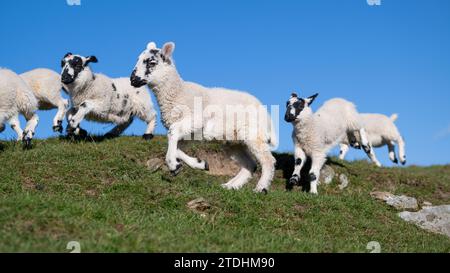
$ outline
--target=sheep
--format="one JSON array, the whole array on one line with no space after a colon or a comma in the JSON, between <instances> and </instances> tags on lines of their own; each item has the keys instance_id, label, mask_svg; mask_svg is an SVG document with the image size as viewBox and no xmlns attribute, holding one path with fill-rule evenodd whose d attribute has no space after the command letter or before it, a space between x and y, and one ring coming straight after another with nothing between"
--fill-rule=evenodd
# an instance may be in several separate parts
<instances>
[{"instance_id":1,"label":"sheep","mask_svg":"<svg viewBox=\"0 0 450 273\"><path fill-rule=\"evenodd\" d=\"M293 130L292 137L295 148L295 166L293 174L288 183L289 187L298 184L300 180L300 173L303 166L306 161L307 157L311 158L311 169L309 173L310 189L310 193L317 194L317 183L319 179L320 172L326 160L327 153L335 146L340 143L345 136L356 131L360 132L362 148L373 161L374 157L372 149L367 139L367 135L361 123L360 118L355 106L351 103L343 99L337 98L329 100L314 114L310 106L319 94L306 98L299 98L296 93L293 93L287 103L287 108L285 116L285 121L293 125Z\"/></svg>"},{"instance_id":2,"label":"sheep","mask_svg":"<svg viewBox=\"0 0 450 273\"><path fill-rule=\"evenodd\" d=\"M394 114L389 117L381 114L360 114L363 125L366 131L369 143L373 147L381 147L387 145L390 159L393 163L398 164L399 162L396 156L395 149L395 145L398 144L399 150L400 163L404 165L406 164L405 146L405 142L394 122L398 119L398 115ZM358 134L354 134L343 138L340 145L340 154L339 158L343 160L349 150L350 141L357 143L361 140ZM376 165L381 165L376 159L375 154L374 156Z\"/></svg>"},{"instance_id":3,"label":"sheep","mask_svg":"<svg viewBox=\"0 0 450 273\"><path fill-rule=\"evenodd\" d=\"M140 55L137 63L130 77L131 84L137 87L148 85L155 95L160 107L162 122L168 130L168 147L166 155L166 163L173 175L177 175L180 170L182 161L190 167L195 169L208 170L209 166L206 161L188 156L177 146L179 140L188 138L194 133L194 139L203 139L207 141L218 140L227 140L233 148L232 158L239 163L241 169L235 177L222 186L227 189L240 189L249 181L256 169L256 163L254 158L261 164L262 174L254 191L267 193L274 175L275 161L270 149L277 146L277 137L271 120L266 109L262 105L260 101L253 96L245 92L219 88L207 88L195 83L183 81L178 73L172 57L175 46L173 42L165 43L161 50L151 41ZM230 108L246 108L250 112L252 108L259 109L258 116L242 120L242 115L235 116ZM209 113L210 109L215 109L214 113ZM224 118L223 113L227 114Z\"/></svg>"},{"instance_id":4,"label":"sheep","mask_svg":"<svg viewBox=\"0 0 450 273\"><path fill-rule=\"evenodd\" d=\"M8 121L12 128L17 134L17 140L23 142L23 147L29 150L32 146L32 142L39 119L36 113L38 106L37 100L29 87L21 77L12 71L7 69L0 69L0 89L2 93L0 97L2 101L2 105L0 108L3 113L0 116L0 129L4 131L4 122ZM19 113L23 115L27 121L26 128L22 131L19 120ZM9 105L10 109L6 109Z\"/></svg>"},{"instance_id":5,"label":"sheep","mask_svg":"<svg viewBox=\"0 0 450 273\"><path fill-rule=\"evenodd\" d=\"M144 140L149 140L153 138L153 134L156 124L156 112L154 109L150 94L146 88L136 88L132 86L127 78L118 78L112 79L102 74L93 73L89 66L90 63L98 63L96 56L90 56L86 57L67 53L63 58L61 63L62 69L61 79L63 86L68 92L72 103L72 107L67 114L68 123L67 132L70 135L80 135L86 132L80 129L80 124L83 119L105 123L111 122L117 125L107 133L104 137L116 137L126 130L132 122L135 116L147 123L147 128L143 136Z\"/></svg>"},{"instance_id":6,"label":"sheep","mask_svg":"<svg viewBox=\"0 0 450 273\"><path fill-rule=\"evenodd\" d=\"M63 98L61 95L62 84L59 74L51 70L42 68L38 68L27 72L20 75L29 86L33 92L38 102L38 106L39 110L48 110L57 108L58 110L53 120L53 131L56 132L62 133L63 130L62 123L68 109L69 104L68 100Z\"/></svg>"},{"instance_id":7,"label":"sheep","mask_svg":"<svg viewBox=\"0 0 450 273\"><path fill-rule=\"evenodd\" d=\"M17 91L13 83L8 80L13 74L11 71L4 69L0 69L0 133L5 130L5 122L9 121L12 117L18 115L18 110L16 102L16 93Z\"/></svg>"}]
</instances>

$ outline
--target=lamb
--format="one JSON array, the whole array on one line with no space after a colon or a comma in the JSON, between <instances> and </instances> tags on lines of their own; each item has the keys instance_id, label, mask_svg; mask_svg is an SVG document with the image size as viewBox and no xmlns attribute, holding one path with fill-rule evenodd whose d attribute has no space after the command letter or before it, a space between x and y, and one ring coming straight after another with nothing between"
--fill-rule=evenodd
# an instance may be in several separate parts
<instances>
[{"instance_id":1,"label":"lamb","mask_svg":"<svg viewBox=\"0 0 450 273\"><path fill-rule=\"evenodd\" d=\"M81 135L86 132L80 128L80 124L83 119L105 123L113 122L117 125L104 136L107 137L116 137L126 130L132 122L135 116L147 123L147 128L143 136L144 139L148 140L152 139L156 123L156 113L154 109L150 94L145 87L140 88L136 88L132 86L127 78L120 78L112 79L102 74L93 73L89 66L90 63L97 63L97 59L94 55L86 57L67 53L62 60L62 72L61 79L63 86L68 92L72 102L72 106L67 115L68 122L67 133L70 135Z\"/></svg>"},{"instance_id":2,"label":"lamb","mask_svg":"<svg viewBox=\"0 0 450 273\"><path fill-rule=\"evenodd\" d=\"M8 70L4 69L0 69L0 133L5 130L5 122L9 121L14 116L18 115L18 110L16 102L16 98L17 88L13 85L15 84L7 79L14 77L14 73Z\"/></svg>"},{"instance_id":3,"label":"lamb","mask_svg":"<svg viewBox=\"0 0 450 273\"><path fill-rule=\"evenodd\" d=\"M390 159L393 163L398 164L399 162L396 156L395 149L395 145L398 144L399 150L400 163L404 165L406 164L405 146L405 142L394 122L398 119L398 115L394 114L389 117L381 114L361 114L362 123L367 133L368 141L372 147L381 147L387 145ZM340 154L339 158L343 161L349 149L350 142L358 143L360 138L358 134L354 134L343 138L340 145ZM381 165L376 159L374 154L375 162L377 165Z\"/></svg>"},{"instance_id":4,"label":"lamb","mask_svg":"<svg viewBox=\"0 0 450 273\"><path fill-rule=\"evenodd\" d=\"M298 184L300 180L300 173L303 166L306 161L307 157L311 158L312 164L309 174L310 188L310 193L317 194L317 184L321 170L326 160L327 153L335 146L340 143L343 137L356 131L358 131L361 137L361 144L364 150L371 159L374 160L374 154L372 148L368 142L366 133L363 127L358 113L355 106L351 103L343 99L337 98L328 101L314 114L310 106L319 94L306 98L299 98L296 93L293 93L287 103L287 108L285 116L285 121L293 124L294 129L292 134L292 138L295 146L295 168L292 176L289 181L289 187Z\"/></svg>"},{"instance_id":5,"label":"lamb","mask_svg":"<svg viewBox=\"0 0 450 273\"><path fill-rule=\"evenodd\" d=\"M168 148L166 156L166 163L174 176L180 171L182 161L192 168L206 170L210 169L207 162L187 155L178 147L178 140L189 138L194 133L194 139L217 140L227 140L233 153L232 157L241 165L241 169L235 177L222 186L227 189L240 189L249 181L256 169L255 157L262 167L262 174L254 191L267 193L274 175L275 161L270 149L277 146L277 139L273 125L267 111L255 97L245 92L237 91L221 88L207 88L195 83L183 81L178 73L172 57L175 46L172 42L166 43L160 50L152 41L141 54L130 78L132 85L137 87L148 85L155 95L160 107L163 125L168 129ZM244 118L240 115L236 116L229 113L233 107L249 109L260 109L259 116L246 119L244 109ZM223 113L228 113L224 118ZM212 113L208 112L213 109Z\"/></svg>"},{"instance_id":6,"label":"lamb","mask_svg":"<svg viewBox=\"0 0 450 273\"><path fill-rule=\"evenodd\" d=\"M63 130L62 123L68 109L69 104L68 100L64 99L61 95L62 84L59 74L51 70L42 68L38 68L22 74L20 75L32 90L38 102L38 106L39 110L48 110L57 108L58 110L53 120L53 131L56 132L62 133Z\"/></svg>"},{"instance_id":7,"label":"lamb","mask_svg":"<svg viewBox=\"0 0 450 273\"><path fill-rule=\"evenodd\" d=\"M39 119L36 113L38 106L37 100L29 87L20 76L8 69L0 69L0 96L1 100L0 109L0 131L4 131L4 122L8 121L12 128L17 134L17 140L22 141L25 149L30 149L32 146L32 142ZM23 115L27 121L26 128L22 131L19 120L19 113Z\"/></svg>"}]
</instances>

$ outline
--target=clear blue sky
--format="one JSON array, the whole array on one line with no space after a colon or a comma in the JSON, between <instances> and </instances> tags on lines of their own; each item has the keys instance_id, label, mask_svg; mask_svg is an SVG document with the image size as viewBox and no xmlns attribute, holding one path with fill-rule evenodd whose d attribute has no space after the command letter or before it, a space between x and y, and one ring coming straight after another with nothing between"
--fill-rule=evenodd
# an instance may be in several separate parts
<instances>
[{"instance_id":1,"label":"clear blue sky","mask_svg":"<svg viewBox=\"0 0 450 273\"><path fill-rule=\"evenodd\" d=\"M397 123L406 140L408 163L421 165L450 163L450 0L381 0L381 6L369 6L365 0L338 0L249 1L226 0L220 1L192 0L168 1L146 0L81 0L81 6L68 6L65 0L30 1L20 0L0 0L0 66L9 68L19 73L38 67L46 67L58 71L61 58L68 51L85 55L96 55L100 62L92 66L94 70L114 77L129 76L139 54L151 40L160 44L170 40L176 43L175 58L178 69L184 79L197 82L207 86L219 86L249 91L267 105L280 104L282 119L285 102L293 89L303 95L309 95L316 91L321 94L315 104L316 110L325 100L335 97L342 97L352 101L357 105L360 112L399 113L400 117ZM38 138L52 137L51 120L56 111L39 112L41 119L37 133ZM280 151L292 151L291 125L280 120ZM112 126L84 122L83 126L93 133L107 132ZM137 120L125 133L139 135L144 132L144 124ZM380 149L377 154L382 163L388 163L386 149ZM15 134L9 129L0 135L0 139L11 139ZM349 159L366 157L359 150L349 154ZM156 132L165 133L164 127L159 122Z\"/></svg>"}]
</instances>

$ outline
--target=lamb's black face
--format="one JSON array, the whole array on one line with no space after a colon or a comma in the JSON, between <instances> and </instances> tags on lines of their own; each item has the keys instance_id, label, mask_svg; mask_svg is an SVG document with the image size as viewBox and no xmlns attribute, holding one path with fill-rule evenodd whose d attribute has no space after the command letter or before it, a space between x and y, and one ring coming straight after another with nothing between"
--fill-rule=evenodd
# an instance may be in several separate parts
<instances>
[{"instance_id":1,"label":"lamb's black face","mask_svg":"<svg viewBox=\"0 0 450 273\"><path fill-rule=\"evenodd\" d=\"M61 62L62 71L61 75L61 79L62 83L66 84L70 84L74 82L78 76L85 68L90 62L96 63L98 59L94 56L85 57L78 55L74 55L71 53L67 53L64 57Z\"/></svg>"},{"instance_id":2,"label":"lamb's black face","mask_svg":"<svg viewBox=\"0 0 450 273\"><path fill-rule=\"evenodd\" d=\"M291 94L291 98L287 101L286 106L285 122L292 122L296 120L305 107L306 103L304 99L300 98L299 99L295 93Z\"/></svg>"},{"instance_id":3,"label":"lamb's black face","mask_svg":"<svg viewBox=\"0 0 450 273\"><path fill-rule=\"evenodd\" d=\"M152 73L165 65L172 65L171 55L173 50L174 45L171 43L164 45L163 49L158 49L153 42L148 45L146 50L143 51L139 57L138 61L130 77L131 84L135 87L140 87L149 83L150 81L150 76Z\"/></svg>"}]
</instances>

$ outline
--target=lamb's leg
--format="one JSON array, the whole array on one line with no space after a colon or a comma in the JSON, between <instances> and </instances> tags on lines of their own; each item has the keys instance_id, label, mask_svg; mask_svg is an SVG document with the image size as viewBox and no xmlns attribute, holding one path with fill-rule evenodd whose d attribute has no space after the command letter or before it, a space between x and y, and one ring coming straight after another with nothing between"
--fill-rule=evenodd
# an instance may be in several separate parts
<instances>
[{"instance_id":1,"label":"lamb's leg","mask_svg":"<svg viewBox=\"0 0 450 273\"><path fill-rule=\"evenodd\" d=\"M31 147L31 142L35 134L35 130L37 126L39 121L39 116L35 113L27 113L24 115L27 122L27 123L24 130L22 140L24 149L30 149Z\"/></svg>"},{"instance_id":2,"label":"lamb's leg","mask_svg":"<svg viewBox=\"0 0 450 273\"><path fill-rule=\"evenodd\" d=\"M94 110L95 110L96 105L95 101L87 100L80 104L80 105L74 114L74 111L69 111L68 118L68 126L67 131L69 135L73 135L73 134L77 135L77 131L81 131L82 130L79 126L81 122L88 113Z\"/></svg>"},{"instance_id":3,"label":"lamb's leg","mask_svg":"<svg viewBox=\"0 0 450 273\"><path fill-rule=\"evenodd\" d=\"M209 170L209 166L207 162L203 160L201 160L197 158L191 157L184 153L182 150L178 149L177 152L177 158L181 160L187 164L190 167L194 169Z\"/></svg>"},{"instance_id":4,"label":"lamb's leg","mask_svg":"<svg viewBox=\"0 0 450 273\"><path fill-rule=\"evenodd\" d=\"M395 144L392 142L390 142L386 145L388 146L389 156L390 160L395 164L398 164L399 163L395 153Z\"/></svg>"},{"instance_id":5,"label":"lamb's leg","mask_svg":"<svg viewBox=\"0 0 450 273\"><path fill-rule=\"evenodd\" d=\"M310 188L310 193L314 194L318 194L317 187L318 181L320 177L320 172L323 166L326 161L326 156L322 154L316 154L311 157L312 161L312 164L311 169L309 174Z\"/></svg>"},{"instance_id":6,"label":"lamb's leg","mask_svg":"<svg viewBox=\"0 0 450 273\"><path fill-rule=\"evenodd\" d=\"M293 186L298 185L300 181L301 177L301 171L305 163L307 158L306 155L301 147L295 142L294 141L295 149L294 153L295 161L294 171L293 173L286 188L289 190L293 188Z\"/></svg>"},{"instance_id":7,"label":"lamb's leg","mask_svg":"<svg viewBox=\"0 0 450 273\"><path fill-rule=\"evenodd\" d=\"M53 120L53 131L56 132L62 133L63 129L62 125L63 121L64 118L68 109L69 104L68 100L64 99L61 99L58 103L57 108L58 106L58 110Z\"/></svg>"},{"instance_id":8,"label":"lamb's leg","mask_svg":"<svg viewBox=\"0 0 450 273\"><path fill-rule=\"evenodd\" d=\"M240 149L237 149L232 152L232 159L236 161L242 167L238 174L232 179L221 186L227 189L233 189L237 190L241 188L251 179L253 174L256 170L256 163L253 159L249 153L246 148L243 147L244 150Z\"/></svg>"},{"instance_id":9,"label":"lamb's leg","mask_svg":"<svg viewBox=\"0 0 450 273\"><path fill-rule=\"evenodd\" d=\"M133 117L130 117L125 123L119 124L112 129L107 133L105 135L106 138L112 138L120 136L131 124L133 121Z\"/></svg>"},{"instance_id":10,"label":"lamb's leg","mask_svg":"<svg viewBox=\"0 0 450 273\"><path fill-rule=\"evenodd\" d=\"M379 167L381 167L381 164L377 159L374 152L372 147L368 140L367 135L365 129L360 129L361 143L363 149L368 156L371 160L373 162Z\"/></svg>"},{"instance_id":11,"label":"lamb's leg","mask_svg":"<svg viewBox=\"0 0 450 273\"><path fill-rule=\"evenodd\" d=\"M261 176L254 191L257 192L262 192L267 193L273 178L275 170L275 159L271 153L269 145L265 141L257 140L255 141L246 143L250 153L253 154L261 166L262 170Z\"/></svg>"},{"instance_id":12,"label":"lamb's leg","mask_svg":"<svg viewBox=\"0 0 450 273\"><path fill-rule=\"evenodd\" d=\"M145 111L145 113L139 113L138 116L140 119L147 123L147 128L143 136L144 139L146 140L150 140L155 136L153 135L156 125L156 112L153 110L148 110L150 111Z\"/></svg>"},{"instance_id":13,"label":"lamb's leg","mask_svg":"<svg viewBox=\"0 0 450 273\"><path fill-rule=\"evenodd\" d=\"M166 163L170 171L173 175L177 175L179 172L182 166L179 158L177 158L178 154L178 142L182 137L182 122L180 122L172 125L169 129L167 134L168 140L168 147L166 155Z\"/></svg>"},{"instance_id":14,"label":"lamb's leg","mask_svg":"<svg viewBox=\"0 0 450 273\"><path fill-rule=\"evenodd\" d=\"M346 155L347 154L349 150L349 146L346 144L342 144L341 142L340 147L340 152L339 159L344 160Z\"/></svg>"},{"instance_id":15,"label":"lamb's leg","mask_svg":"<svg viewBox=\"0 0 450 273\"><path fill-rule=\"evenodd\" d=\"M17 136L17 141L22 141L23 137L23 132L21 128L20 122L18 114L17 114L10 118L9 123L11 128L16 132Z\"/></svg>"},{"instance_id":16,"label":"lamb's leg","mask_svg":"<svg viewBox=\"0 0 450 273\"><path fill-rule=\"evenodd\" d=\"M399 155L401 164L404 165L406 164L406 159L405 148L405 144L404 139L400 136L398 140L397 141L399 148Z\"/></svg>"}]
</instances>

